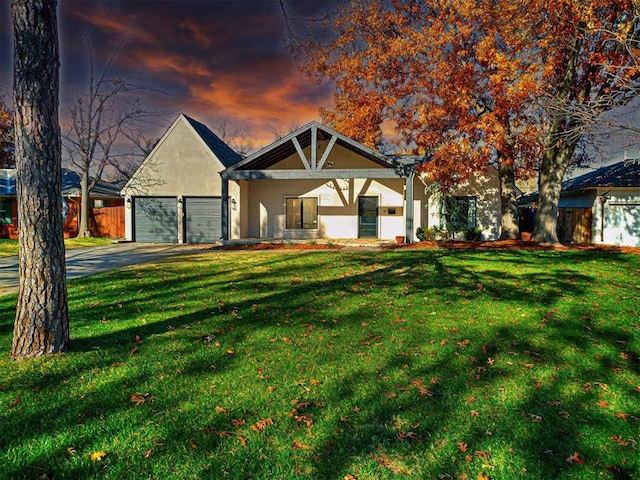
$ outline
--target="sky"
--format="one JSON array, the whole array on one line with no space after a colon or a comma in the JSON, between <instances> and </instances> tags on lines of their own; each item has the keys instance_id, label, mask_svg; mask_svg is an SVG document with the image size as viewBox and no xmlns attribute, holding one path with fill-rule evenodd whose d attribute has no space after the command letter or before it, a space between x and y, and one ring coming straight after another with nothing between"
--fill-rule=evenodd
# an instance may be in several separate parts
<instances>
[{"instance_id":1,"label":"sky","mask_svg":"<svg viewBox=\"0 0 640 480\"><path fill-rule=\"evenodd\" d=\"M154 135L159 136L179 113L184 113L212 127L221 119L244 128L257 148L274 141L274 131L287 133L291 127L319 119L319 107L332 105L331 85L316 85L304 77L294 63L285 47L287 25L278 0L60 0L58 8L61 61L61 121L64 125L65 103L77 96L88 78L87 38L91 43L99 70L121 41L126 40L111 69L115 77L132 78L162 93L144 92L145 100L156 109L166 113L158 119L158 128ZM12 31L9 0L0 0L0 88L5 97L10 97L12 86ZM338 4L340 0L286 0L291 25L296 28L295 18L317 18L323 11Z\"/></svg>"}]
</instances>

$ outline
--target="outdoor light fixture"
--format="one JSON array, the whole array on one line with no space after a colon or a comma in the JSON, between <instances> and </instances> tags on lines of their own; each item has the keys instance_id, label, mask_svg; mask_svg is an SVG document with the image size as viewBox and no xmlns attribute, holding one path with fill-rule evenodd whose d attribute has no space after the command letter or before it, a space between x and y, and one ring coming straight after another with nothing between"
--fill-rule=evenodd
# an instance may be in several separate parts
<instances>
[{"instance_id":1,"label":"outdoor light fixture","mask_svg":"<svg viewBox=\"0 0 640 480\"><path fill-rule=\"evenodd\" d=\"M235 198L233 197L231 197L230 202L232 211L236 211L237 209L237 202Z\"/></svg>"}]
</instances>

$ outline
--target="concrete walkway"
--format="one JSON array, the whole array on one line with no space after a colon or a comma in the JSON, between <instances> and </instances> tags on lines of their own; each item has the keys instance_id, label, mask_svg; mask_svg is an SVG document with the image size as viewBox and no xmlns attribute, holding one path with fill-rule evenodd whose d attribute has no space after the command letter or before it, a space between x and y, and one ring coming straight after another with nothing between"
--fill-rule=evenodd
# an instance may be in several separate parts
<instances>
[{"instance_id":1,"label":"concrete walkway","mask_svg":"<svg viewBox=\"0 0 640 480\"><path fill-rule=\"evenodd\" d=\"M85 276L124 266L142 263L169 256L199 252L211 247L211 245L146 244L142 243L120 243L106 246L74 249L66 251L66 258L67 278L71 279ZM18 292L18 257L0 258L0 296Z\"/></svg>"}]
</instances>

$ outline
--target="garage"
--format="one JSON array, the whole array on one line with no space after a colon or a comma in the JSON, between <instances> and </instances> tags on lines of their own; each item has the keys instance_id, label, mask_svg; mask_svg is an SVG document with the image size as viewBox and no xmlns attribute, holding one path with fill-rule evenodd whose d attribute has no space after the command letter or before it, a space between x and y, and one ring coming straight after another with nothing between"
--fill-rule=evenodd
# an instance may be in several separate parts
<instances>
[{"instance_id":1,"label":"garage","mask_svg":"<svg viewBox=\"0 0 640 480\"><path fill-rule=\"evenodd\" d=\"M176 243L178 239L177 206L177 197L133 197L134 240L138 242L167 243Z\"/></svg>"},{"instance_id":2,"label":"garage","mask_svg":"<svg viewBox=\"0 0 640 480\"><path fill-rule=\"evenodd\" d=\"M183 206L185 218L185 239L186 243L214 243L221 238L221 197L183 197Z\"/></svg>"}]
</instances>

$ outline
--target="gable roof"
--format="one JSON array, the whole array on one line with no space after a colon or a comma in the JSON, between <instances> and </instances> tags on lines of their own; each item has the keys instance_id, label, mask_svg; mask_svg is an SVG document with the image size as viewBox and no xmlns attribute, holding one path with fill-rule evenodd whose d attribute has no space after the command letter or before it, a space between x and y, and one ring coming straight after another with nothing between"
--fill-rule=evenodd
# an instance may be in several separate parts
<instances>
[{"instance_id":1,"label":"gable roof","mask_svg":"<svg viewBox=\"0 0 640 480\"><path fill-rule=\"evenodd\" d=\"M384 167L391 168L396 168L398 164L385 156L355 141L316 121L312 121L280 139L254 153L225 171L238 170L258 170L265 169L296 153L296 147L292 141L295 137L303 149L312 144L312 128L317 129L319 139L328 140L336 136L336 143Z\"/></svg>"},{"instance_id":2,"label":"gable roof","mask_svg":"<svg viewBox=\"0 0 640 480\"><path fill-rule=\"evenodd\" d=\"M62 195L65 197L74 197L81 195L80 175L77 172L63 168L62 171ZM114 183L99 180L91 190L90 195L91 198L119 198L121 185L118 182Z\"/></svg>"},{"instance_id":3,"label":"gable roof","mask_svg":"<svg viewBox=\"0 0 640 480\"><path fill-rule=\"evenodd\" d=\"M627 160L603 167L588 173L563 182L561 191L566 192L576 190L603 187L640 187L640 158L633 160Z\"/></svg>"},{"instance_id":4,"label":"gable roof","mask_svg":"<svg viewBox=\"0 0 640 480\"><path fill-rule=\"evenodd\" d=\"M138 176L145 168L165 141L180 122L184 122L193 133L202 143L208 152L221 163L224 168L228 168L236 164L242 160L242 157L225 143L206 126L183 113L181 113L172 123L158 141L152 150L138 167L126 184L122 187L121 194L123 194L131 185L135 183Z\"/></svg>"},{"instance_id":5,"label":"gable roof","mask_svg":"<svg viewBox=\"0 0 640 480\"><path fill-rule=\"evenodd\" d=\"M226 169L236 164L242 160L242 156L233 150L204 124L193 119L185 114L181 114L209 149L213 152Z\"/></svg>"}]
</instances>

